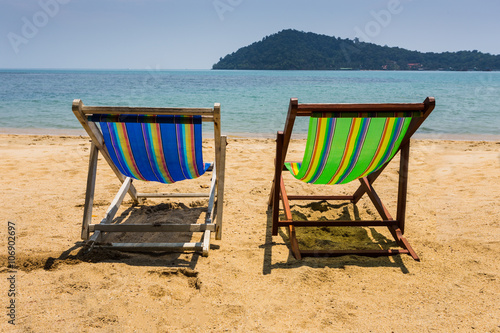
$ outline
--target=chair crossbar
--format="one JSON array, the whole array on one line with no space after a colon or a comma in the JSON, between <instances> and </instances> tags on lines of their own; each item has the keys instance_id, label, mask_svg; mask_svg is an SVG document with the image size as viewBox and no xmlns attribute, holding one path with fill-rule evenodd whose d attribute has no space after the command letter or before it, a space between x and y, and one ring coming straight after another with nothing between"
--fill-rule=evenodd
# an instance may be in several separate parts
<instances>
[{"instance_id":1,"label":"chair crossbar","mask_svg":"<svg viewBox=\"0 0 500 333\"><path fill-rule=\"evenodd\" d=\"M96 231L98 230L104 232L194 232L215 231L216 229L215 224L151 224L147 225L129 224L90 224L89 227L90 232Z\"/></svg>"},{"instance_id":2,"label":"chair crossbar","mask_svg":"<svg viewBox=\"0 0 500 333\"><path fill-rule=\"evenodd\" d=\"M85 115L100 114L134 114L139 115L143 114L160 115L212 115L215 111L211 108L166 108L144 107L137 107L115 106L83 106L81 110Z\"/></svg>"},{"instance_id":3,"label":"chair crossbar","mask_svg":"<svg viewBox=\"0 0 500 333\"><path fill-rule=\"evenodd\" d=\"M278 222L278 226L284 226L307 227L344 227L362 227L375 226L373 227L382 226L389 226L398 225L398 220L362 220L358 221L346 220L331 220L327 221L321 220L281 220Z\"/></svg>"},{"instance_id":4,"label":"chair crossbar","mask_svg":"<svg viewBox=\"0 0 500 333\"><path fill-rule=\"evenodd\" d=\"M308 112L310 116L314 112L393 112L416 111L422 111L426 108L425 103L384 103L370 104L332 103L327 104L313 103L308 104L306 103L297 104L298 115L305 116Z\"/></svg>"},{"instance_id":5,"label":"chair crossbar","mask_svg":"<svg viewBox=\"0 0 500 333\"><path fill-rule=\"evenodd\" d=\"M209 197L211 193L137 193L137 197L140 198L186 198L205 197Z\"/></svg>"},{"instance_id":6,"label":"chair crossbar","mask_svg":"<svg viewBox=\"0 0 500 333\"><path fill-rule=\"evenodd\" d=\"M306 200L315 201L322 200L327 201L332 200L347 200L351 201L355 199L353 195L345 196L334 196L314 195L288 195L288 200L301 200L308 201Z\"/></svg>"},{"instance_id":7,"label":"chair crossbar","mask_svg":"<svg viewBox=\"0 0 500 333\"><path fill-rule=\"evenodd\" d=\"M410 254L409 250L403 249L390 249L386 250L330 250L326 251L320 250L300 250L301 257L335 257L349 255L359 255L372 257L385 256L389 256L403 254Z\"/></svg>"},{"instance_id":8,"label":"chair crossbar","mask_svg":"<svg viewBox=\"0 0 500 333\"><path fill-rule=\"evenodd\" d=\"M147 118L148 114L92 114L87 116L87 121L90 123L94 123L99 122L100 116L106 116L105 122L135 123L139 122L146 123L166 123L170 122L168 119L164 119L156 117L148 117ZM214 118L213 115L196 115L201 117L201 122L214 122ZM192 116L194 115L188 114L183 114ZM169 115L168 113L163 115Z\"/></svg>"},{"instance_id":9,"label":"chair crossbar","mask_svg":"<svg viewBox=\"0 0 500 333\"><path fill-rule=\"evenodd\" d=\"M204 248L204 244L200 242L194 243L105 243L101 244L97 243L93 246L108 249L113 249L122 251L139 252L165 251L172 252L182 252L187 250L202 251Z\"/></svg>"},{"instance_id":10,"label":"chair crossbar","mask_svg":"<svg viewBox=\"0 0 500 333\"><path fill-rule=\"evenodd\" d=\"M316 112L306 114L312 118L419 118L423 116L423 112L419 111L392 111L394 112L376 111L366 112L360 111L358 112L354 111L350 111L346 112L343 111L339 112ZM304 115L298 112L298 116L304 116Z\"/></svg>"}]
</instances>

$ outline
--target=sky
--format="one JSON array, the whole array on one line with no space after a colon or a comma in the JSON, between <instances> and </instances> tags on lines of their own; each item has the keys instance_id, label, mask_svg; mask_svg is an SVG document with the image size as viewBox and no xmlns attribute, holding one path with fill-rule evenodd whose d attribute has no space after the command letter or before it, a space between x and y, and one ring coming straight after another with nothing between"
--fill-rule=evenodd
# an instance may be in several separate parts
<instances>
[{"instance_id":1,"label":"sky","mask_svg":"<svg viewBox=\"0 0 500 333\"><path fill-rule=\"evenodd\" d=\"M355 38L380 45L394 46L426 52L473 50L500 55L499 33L500 29L500 1L495 0L127 0L0 0L0 68L124 69L209 69L223 56L286 28L350 39Z\"/></svg>"}]
</instances>

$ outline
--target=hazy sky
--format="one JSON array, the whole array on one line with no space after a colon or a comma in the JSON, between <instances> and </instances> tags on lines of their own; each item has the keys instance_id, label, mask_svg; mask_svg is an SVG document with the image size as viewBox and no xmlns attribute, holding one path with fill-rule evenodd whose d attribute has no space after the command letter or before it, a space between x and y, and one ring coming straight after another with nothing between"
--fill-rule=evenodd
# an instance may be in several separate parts
<instances>
[{"instance_id":1,"label":"hazy sky","mask_svg":"<svg viewBox=\"0 0 500 333\"><path fill-rule=\"evenodd\" d=\"M438 52L476 49L483 52L500 54L500 0L266 0L0 0L0 68L61 68L208 69L225 55L283 29L294 29L351 39L355 37L381 45L397 46L413 50Z\"/></svg>"}]
</instances>

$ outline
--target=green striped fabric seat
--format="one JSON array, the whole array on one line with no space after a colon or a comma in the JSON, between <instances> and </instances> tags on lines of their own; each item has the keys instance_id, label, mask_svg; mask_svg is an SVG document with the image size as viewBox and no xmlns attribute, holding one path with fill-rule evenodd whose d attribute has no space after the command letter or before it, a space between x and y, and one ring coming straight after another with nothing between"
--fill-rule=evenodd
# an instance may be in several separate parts
<instances>
[{"instance_id":1,"label":"green striped fabric seat","mask_svg":"<svg viewBox=\"0 0 500 333\"><path fill-rule=\"evenodd\" d=\"M285 162L285 166L292 174L296 178L307 183L320 184L343 184L368 175L376 171L393 158L398 149L405 135L411 121L411 116L419 116L420 114L403 115L396 117L385 118L381 115L367 118L357 117L345 117L331 113L313 114L310 119L308 134L304 156L301 163L293 162Z\"/></svg>"}]
</instances>

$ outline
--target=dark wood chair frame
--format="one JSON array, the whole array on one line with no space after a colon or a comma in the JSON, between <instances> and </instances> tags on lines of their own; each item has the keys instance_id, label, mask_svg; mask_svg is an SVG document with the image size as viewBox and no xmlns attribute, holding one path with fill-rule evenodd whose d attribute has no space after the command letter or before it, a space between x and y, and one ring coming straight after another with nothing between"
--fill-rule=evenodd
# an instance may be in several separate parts
<instances>
[{"instance_id":1,"label":"dark wood chair frame","mask_svg":"<svg viewBox=\"0 0 500 333\"><path fill-rule=\"evenodd\" d=\"M275 167L274 179L268 204L272 211L272 235L278 235L278 227L288 227L291 251L296 259L308 256L319 256L323 257L349 255L380 256L387 255L408 254L415 260L419 262L419 258L404 236L407 193L410 139L420 126L430 114L436 105L433 97L427 97L423 103L354 104L299 104L296 98L291 98L285 124L284 131L277 132ZM377 171L359 179L360 185L353 195L347 196L317 195L288 195L285 188L282 172L287 170L284 166L286 156L296 117L310 117L313 112L337 112L354 113L399 112L403 111L422 111L422 117L414 117L411 122L398 150L400 154L399 177L396 219L392 217L373 187L375 181L390 162L390 160ZM387 227L394 238L400 249L376 250L300 250L296 236L295 227L321 227L324 226ZM367 194L382 219L378 220L339 220L321 221L293 220L289 201L294 200L347 200L354 204L358 202L364 194ZM280 206L280 199L283 206L285 218L281 220L279 216Z\"/></svg>"}]
</instances>

